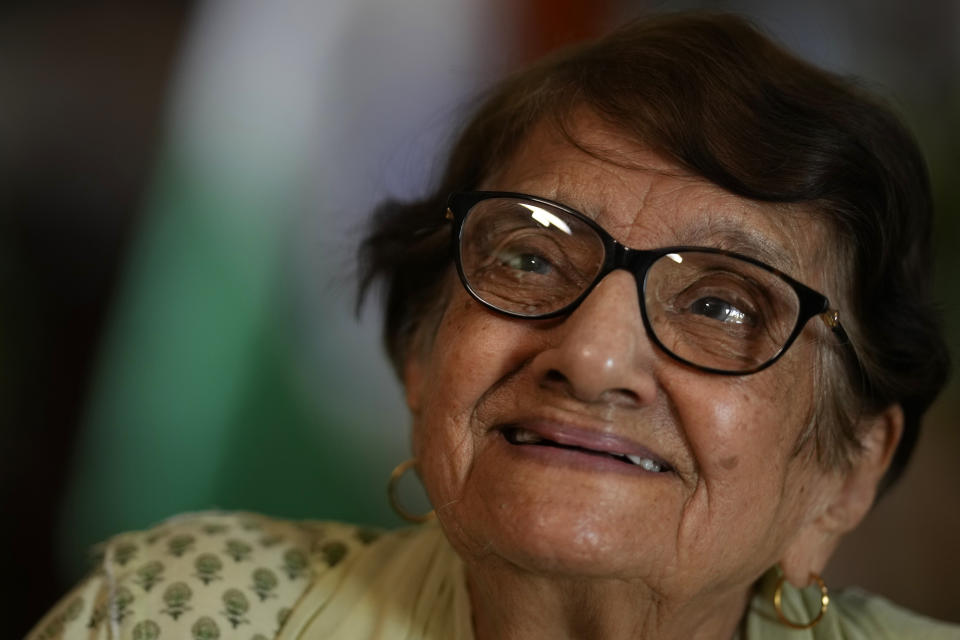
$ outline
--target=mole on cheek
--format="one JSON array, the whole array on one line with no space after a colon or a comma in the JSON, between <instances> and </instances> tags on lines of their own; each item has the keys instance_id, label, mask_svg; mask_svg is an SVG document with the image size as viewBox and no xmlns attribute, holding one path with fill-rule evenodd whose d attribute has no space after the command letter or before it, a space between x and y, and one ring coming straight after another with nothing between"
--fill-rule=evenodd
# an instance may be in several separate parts
<instances>
[{"instance_id":1,"label":"mole on cheek","mask_svg":"<svg viewBox=\"0 0 960 640\"><path fill-rule=\"evenodd\" d=\"M729 456L731 457L722 458L719 462L721 466L725 469L729 470L733 470L739 464L738 456Z\"/></svg>"}]
</instances>

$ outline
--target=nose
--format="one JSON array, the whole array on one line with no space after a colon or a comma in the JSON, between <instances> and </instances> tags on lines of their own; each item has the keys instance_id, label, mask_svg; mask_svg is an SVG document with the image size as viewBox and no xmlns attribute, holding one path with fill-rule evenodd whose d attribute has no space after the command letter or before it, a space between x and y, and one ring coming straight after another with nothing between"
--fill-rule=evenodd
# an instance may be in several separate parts
<instances>
[{"instance_id":1,"label":"nose","mask_svg":"<svg viewBox=\"0 0 960 640\"><path fill-rule=\"evenodd\" d=\"M559 336L530 362L541 385L563 392L587 403L608 403L627 407L644 405L651 402L657 392L653 366L658 354L647 336L642 320L635 279L629 272L618 270L605 277L579 306L555 330Z\"/></svg>"}]
</instances>

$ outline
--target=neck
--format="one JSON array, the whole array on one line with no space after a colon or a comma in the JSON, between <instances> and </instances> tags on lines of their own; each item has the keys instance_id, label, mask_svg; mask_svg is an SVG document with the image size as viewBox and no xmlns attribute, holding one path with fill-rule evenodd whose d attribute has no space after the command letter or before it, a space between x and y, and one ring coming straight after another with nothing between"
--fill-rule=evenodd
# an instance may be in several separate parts
<instances>
[{"instance_id":1,"label":"neck","mask_svg":"<svg viewBox=\"0 0 960 640\"><path fill-rule=\"evenodd\" d=\"M536 575L502 562L498 564L487 558L480 564L467 567L467 576L476 640L605 638L612 640L623 638L651 640L731 640L749 603L748 591L698 598L679 604L643 583L615 579L573 578Z\"/></svg>"}]
</instances>

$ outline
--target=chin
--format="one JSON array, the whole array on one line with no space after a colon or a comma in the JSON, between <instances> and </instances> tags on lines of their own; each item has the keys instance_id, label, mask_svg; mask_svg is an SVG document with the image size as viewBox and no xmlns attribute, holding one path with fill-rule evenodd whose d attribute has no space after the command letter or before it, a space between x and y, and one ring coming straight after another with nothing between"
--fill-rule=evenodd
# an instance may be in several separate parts
<instances>
[{"instance_id":1,"label":"chin","mask_svg":"<svg viewBox=\"0 0 960 640\"><path fill-rule=\"evenodd\" d=\"M650 554L663 554L669 545L655 540L664 536L665 530L640 532L626 527L622 517L613 516L600 504L582 505L573 500L560 509L555 505L536 506L515 493L516 502L488 495L479 509L474 509L469 495L438 514L449 540L468 565L503 562L526 571L544 576L595 579L606 578L631 579L647 575L655 560Z\"/></svg>"}]
</instances>

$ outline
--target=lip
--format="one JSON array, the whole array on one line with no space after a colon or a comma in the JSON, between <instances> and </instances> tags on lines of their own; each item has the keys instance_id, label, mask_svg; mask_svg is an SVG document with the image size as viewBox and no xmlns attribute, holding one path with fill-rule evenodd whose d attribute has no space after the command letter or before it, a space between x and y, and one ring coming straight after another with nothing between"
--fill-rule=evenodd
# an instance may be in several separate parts
<instances>
[{"instance_id":1,"label":"lip","mask_svg":"<svg viewBox=\"0 0 960 640\"><path fill-rule=\"evenodd\" d=\"M585 428L565 423L541 419L516 421L499 425L495 428L502 441L518 451L526 450L539 457L570 459L570 460L591 459L592 465L624 471L633 471L648 475L666 475L674 471L675 467L667 460L634 440L611 433L592 428ZM505 433L512 428L524 429L561 446L557 447L532 444L528 445L516 445L508 442ZM598 454L624 455L648 458L663 467L664 471L647 471L640 466Z\"/></svg>"}]
</instances>

